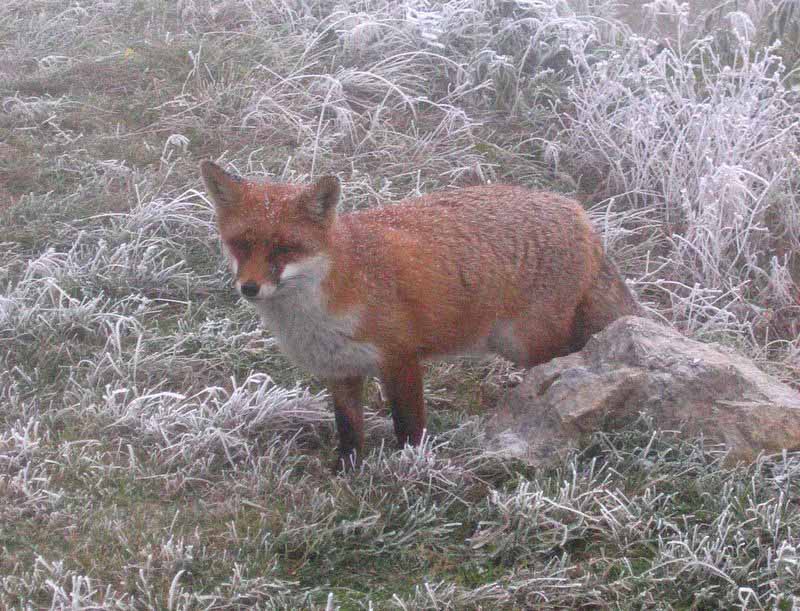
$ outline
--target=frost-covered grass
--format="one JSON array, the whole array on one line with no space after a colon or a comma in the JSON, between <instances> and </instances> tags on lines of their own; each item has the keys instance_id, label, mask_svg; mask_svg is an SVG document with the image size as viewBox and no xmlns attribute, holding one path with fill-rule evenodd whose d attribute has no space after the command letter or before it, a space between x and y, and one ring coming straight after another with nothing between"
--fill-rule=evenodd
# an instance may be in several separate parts
<instances>
[{"instance_id":1,"label":"frost-covered grass","mask_svg":"<svg viewBox=\"0 0 800 611\"><path fill-rule=\"evenodd\" d=\"M0 10L0 608L570 608L792 608L800 605L800 464L794 455L769 456L748 467L723 467L721 449L640 424L618 435L598 435L562 463L540 471L490 453L483 442L481 418L520 373L502 361L431 365L426 383L432 433L422 448L397 451L377 385L368 392L367 438L371 452L358 474L332 478L333 417L321 386L287 362L247 308L234 299L214 234L212 210L200 188L196 161L212 156L242 171L295 181L334 171L344 180L344 208L362 208L449 185L504 180L568 192L584 200L605 232L607 246L650 309L690 333L734 344L792 383L798 384L800 244L798 130L798 8L788 1L715 3L709 11L685 11L675 2L651 2L636 10L608 1L274 1L11 1Z\"/></svg>"},{"instance_id":2,"label":"frost-covered grass","mask_svg":"<svg viewBox=\"0 0 800 611\"><path fill-rule=\"evenodd\" d=\"M727 20L734 34L724 51L713 37L700 38L672 48L658 49L653 41L633 37L602 60L578 73L569 92L574 105L565 130L559 133L556 156L572 167L596 173L600 183L595 194L597 215L605 220L610 242L624 242L626 266L633 270L642 291L656 300L667 318L699 337L727 335L751 346L753 353L768 346L796 367L800 326L800 190L798 101L797 76L788 75L775 46L761 47L754 43L754 25L746 13L731 13Z\"/></svg>"}]
</instances>

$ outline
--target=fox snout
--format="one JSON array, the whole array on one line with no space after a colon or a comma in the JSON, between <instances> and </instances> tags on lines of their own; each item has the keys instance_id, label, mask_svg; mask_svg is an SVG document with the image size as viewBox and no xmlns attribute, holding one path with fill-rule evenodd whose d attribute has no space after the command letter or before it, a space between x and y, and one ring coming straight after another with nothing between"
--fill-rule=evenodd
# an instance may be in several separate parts
<instances>
[{"instance_id":1,"label":"fox snout","mask_svg":"<svg viewBox=\"0 0 800 611\"><path fill-rule=\"evenodd\" d=\"M253 298L257 296L261 287L255 282L250 282L246 282L240 285L240 291L243 296L247 298Z\"/></svg>"},{"instance_id":2,"label":"fox snout","mask_svg":"<svg viewBox=\"0 0 800 611\"><path fill-rule=\"evenodd\" d=\"M276 286L269 282L260 283L253 280L248 280L242 281L236 280L236 287L241 296L250 301L261 300L268 298L275 292Z\"/></svg>"}]
</instances>

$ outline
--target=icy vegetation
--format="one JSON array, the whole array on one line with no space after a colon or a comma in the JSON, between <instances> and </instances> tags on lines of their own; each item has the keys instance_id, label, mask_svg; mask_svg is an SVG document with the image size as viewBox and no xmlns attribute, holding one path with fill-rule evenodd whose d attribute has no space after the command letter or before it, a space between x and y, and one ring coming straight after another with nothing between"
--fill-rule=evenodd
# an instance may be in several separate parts
<instances>
[{"instance_id":1,"label":"icy vegetation","mask_svg":"<svg viewBox=\"0 0 800 611\"><path fill-rule=\"evenodd\" d=\"M789 454L763 457L752 466L724 467L722 449L641 422L621 433L587 438L584 450L548 470L536 470L489 453L482 437L482 415L520 374L501 361L431 365L427 379L432 431L421 448L396 450L378 386L368 389L368 456L360 473L332 478L333 417L320 386L289 364L232 293L197 172L197 160L212 157L242 172L298 182L332 171L344 181L344 210L383 204L450 185L506 181L569 193L591 209L609 250L649 310L695 337L734 345L781 379L800 387L800 7L790 0L715 3L711 9L660 0L632 8L606 0L390 0L103 1L9 0L0 7L0 607L9 609L490 608L652 608L791 609L800 606L800 457Z\"/></svg>"}]
</instances>

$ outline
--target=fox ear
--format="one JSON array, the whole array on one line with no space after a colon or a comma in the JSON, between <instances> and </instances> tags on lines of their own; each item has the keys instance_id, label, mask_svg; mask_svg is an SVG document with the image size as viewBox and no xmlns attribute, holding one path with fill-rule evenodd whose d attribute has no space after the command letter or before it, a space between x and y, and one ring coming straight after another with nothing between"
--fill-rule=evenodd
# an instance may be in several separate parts
<instances>
[{"instance_id":1,"label":"fox ear","mask_svg":"<svg viewBox=\"0 0 800 611\"><path fill-rule=\"evenodd\" d=\"M239 176L226 171L216 164L207 160L203 160L200 165L201 174L209 195L217 208L226 208L236 205L240 200L242 196L243 179Z\"/></svg>"},{"instance_id":2,"label":"fox ear","mask_svg":"<svg viewBox=\"0 0 800 611\"><path fill-rule=\"evenodd\" d=\"M315 220L323 223L331 220L335 214L336 207L340 197L340 184L338 179L334 176L329 175L322 177L313 185L309 188L304 202L307 213Z\"/></svg>"}]
</instances>

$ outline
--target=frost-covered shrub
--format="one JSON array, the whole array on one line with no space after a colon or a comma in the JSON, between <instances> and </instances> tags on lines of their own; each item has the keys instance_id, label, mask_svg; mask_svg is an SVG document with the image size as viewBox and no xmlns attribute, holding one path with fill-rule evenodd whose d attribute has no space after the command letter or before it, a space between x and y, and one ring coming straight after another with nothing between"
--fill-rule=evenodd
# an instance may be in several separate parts
<instances>
[{"instance_id":1,"label":"frost-covered shrub","mask_svg":"<svg viewBox=\"0 0 800 611\"><path fill-rule=\"evenodd\" d=\"M553 118L563 87L576 67L571 60L574 49L599 48L626 29L613 19L596 19L592 15L610 16L615 3L605 0L595 2L459 0L444 2L394 2L374 0L367 2L322 3L311 12L284 3L286 21L302 39L301 63L285 74L278 69L257 74L242 93L249 100L241 110L240 124L264 134L267 141L287 143L293 150L280 175L302 178L332 166L344 155L348 172L370 172L377 185L368 192L380 201L416 193L474 176L483 181L513 175L517 182L528 182L537 170L530 165L533 151L528 142L532 132ZM512 117L514 122L508 133L499 128ZM493 134L490 144L483 142L487 131Z\"/></svg>"},{"instance_id":2,"label":"frost-covered shrub","mask_svg":"<svg viewBox=\"0 0 800 611\"><path fill-rule=\"evenodd\" d=\"M784 82L785 69L773 49L755 49L743 34L734 58L727 64L712 39L702 38L684 49L658 48L654 42L635 37L606 60L597 62L578 74L569 94L574 109L558 138L562 161L596 177L595 199L611 233L624 229L624 240L638 260L625 262L627 269L639 277L638 285L663 308L665 315L695 333L729 331L747 339L767 330L794 340L800 311L800 294L791 277L800 269L800 167L796 153L800 131L798 98Z\"/></svg>"}]
</instances>

